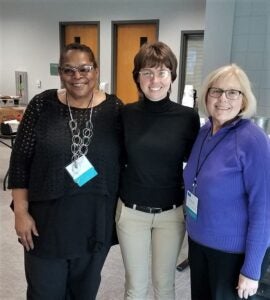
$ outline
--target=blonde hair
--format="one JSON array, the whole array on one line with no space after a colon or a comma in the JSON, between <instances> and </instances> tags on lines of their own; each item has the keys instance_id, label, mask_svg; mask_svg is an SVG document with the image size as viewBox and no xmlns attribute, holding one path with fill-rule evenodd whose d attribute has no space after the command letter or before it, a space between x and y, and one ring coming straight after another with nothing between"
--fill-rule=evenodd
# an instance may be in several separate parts
<instances>
[{"instance_id":1,"label":"blonde hair","mask_svg":"<svg viewBox=\"0 0 270 300\"><path fill-rule=\"evenodd\" d=\"M234 64L229 65L223 66L211 72L205 79L202 85L198 101L199 108L201 112L207 116L209 115L207 108L207 97L209 88L212 87L213 83L220 79L224 79L229 76L234 75L239 81L241 87L241 91L243 94L243 107L238 115L247 119L255 115L256 111L257 102L251 88L251 84L249 79L245 72L238 65Z\"/></svg>"}]
</instances>

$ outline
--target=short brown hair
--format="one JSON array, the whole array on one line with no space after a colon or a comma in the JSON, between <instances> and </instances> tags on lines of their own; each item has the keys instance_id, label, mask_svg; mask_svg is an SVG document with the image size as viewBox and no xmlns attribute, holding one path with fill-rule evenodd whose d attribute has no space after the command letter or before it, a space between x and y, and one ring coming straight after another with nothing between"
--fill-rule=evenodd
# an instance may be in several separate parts
<instances>
[{"instance_id":1,"label":"short brown hair","mask_svg":"<svg viewBox=\"0 0 270 300\"><path fill-rule=\"evenodd\" d=\"M89 59L90 62L93 63L94 68L97 68L97 63L93 52L90 47L87 46L87 45L76 43L72 43L67 45L66 45L62 51L61 52L59 62L59 67L61 67L63 65L67 52L71 50L77 50L83 52L84 52L88 55Z\"/></svg>"},{"instance_id":2,"label":"short brown hair","mask_svg":"<svg viewBox=\"0 0 270 300\"><path fill-rule=\"evenodd\" d=\"M138 81L139 73L142 68L149 67L155 67L164 65L171 70L171 74L172 82L176 79L177 75L176 73L177 65L177 60L175 55L172 51L169 46L164 43L159 41L160 42L148 43L144 44L136 55L134 59L133 79L137 86L139 92L142 92Z\"/></svg>"}]
</instances>

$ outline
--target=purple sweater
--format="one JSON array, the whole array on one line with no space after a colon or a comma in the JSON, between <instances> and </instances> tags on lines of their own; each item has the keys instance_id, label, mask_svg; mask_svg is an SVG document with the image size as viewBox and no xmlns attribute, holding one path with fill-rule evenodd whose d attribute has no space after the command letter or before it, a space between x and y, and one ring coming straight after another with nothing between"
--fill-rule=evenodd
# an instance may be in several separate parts
<instances>
[{"instance_id":1,"label":"purple sweater","mask_svg":"<svg viewBox=\"0 0 270 300\"><path fill-rule=\"evenodd\" d=\"M257 281L260 277L261 265L266 250L270 243L270 141L266 134L256 125L249 120L239 119L219 130L215 135L211 136L211 122L207 122L201 129L196 141L184 172L184 178L186 190L192 190L192 185L197 168L200 169L197 179L196 195L199 199L197 220L188 215L186 220L188 233L191 239L200 244L215 249L232 253L245 253L245 259L240 273Z\"/></svg>"}]
</instances>

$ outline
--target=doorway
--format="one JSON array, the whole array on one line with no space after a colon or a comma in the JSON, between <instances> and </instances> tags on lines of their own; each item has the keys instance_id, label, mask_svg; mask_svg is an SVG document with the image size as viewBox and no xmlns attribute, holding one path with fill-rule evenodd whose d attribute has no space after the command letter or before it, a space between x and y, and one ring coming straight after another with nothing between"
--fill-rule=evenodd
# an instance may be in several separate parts
<instances>
[{"instance_id":1,"label":"doorway","mask_svg":"<svg viewBox=\"0 0 270 300\"><path fill-rule=\"evenodd\" d=\"M202 76L203 54L204 31L200 30L195 31L181 31L181 44L180 46L181 54L179 62L179 99L180 103L184 103L182 101L183 99L185 88L190 87L192 90L193 95L192 96L192 106L196 108L197 102L196 104L197 93L201 85L202 81Z\"/></svg>"},{"instance_id":2,"label":"doorway","mask_svg":"<svg viewBox=\"0 0 270 300\"><path fill-rule=\"evenodd\" d=\"M97 62L99 67L100 52L99 51L99 40L100 22L60 22L60 49L62 50L64 46L70 43L77 43L84 44L91 48L95 56Z\"/></svg>"},{"instance_id":3,"label":"doorway","mask_svg":"<svg viewBox=\"0 0 270 300\"><path fill-rule=\"evenodd\" d=\"M114 22L112 23L113 39L113 45L112 49L113 53L112 80L112 92L118 96L124 103L130 103L138 100L138 92L132 76L133 64L134 57L140 48L144 43L157 41L158 37L159 20L148 20L146 21L134 21Z\"/></svg>"}]
</instances>

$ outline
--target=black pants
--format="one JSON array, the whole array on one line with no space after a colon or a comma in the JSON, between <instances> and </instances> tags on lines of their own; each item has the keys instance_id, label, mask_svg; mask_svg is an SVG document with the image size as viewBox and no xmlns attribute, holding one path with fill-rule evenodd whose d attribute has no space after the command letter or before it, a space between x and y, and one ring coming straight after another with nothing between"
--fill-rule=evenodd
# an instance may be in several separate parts
<instances>
[{"instance_id":1,"label":"black pants","mask_svg":"<svg viewBox=\"0 0 270 300\"><path fill-rule=\"evenodd\" d=\"M25 269L27 284L27 300L94 300L96 297L100 283L101 277L101 271L107 255L109 248L103 250L83 257L72 259L55 259L41 258L31 254L25 253Z\"/></svg>"},{"instance_id":2,"label":"black pants","mask_svg":"<svg viewBox=\"0 0 270 300\"><path fill-rule=\"evenodd\" d=\"M191 292L192 300L239 300L236 289L240 272L244 259L244 254L239 254L227 253L209 248L198 244L189 238L189 257L191 280ZM254 300L264 299L255 295L247 299Z\"/></svg>"}]
</instances>

